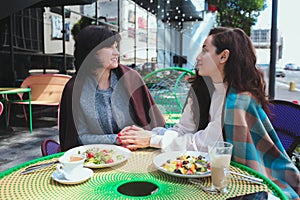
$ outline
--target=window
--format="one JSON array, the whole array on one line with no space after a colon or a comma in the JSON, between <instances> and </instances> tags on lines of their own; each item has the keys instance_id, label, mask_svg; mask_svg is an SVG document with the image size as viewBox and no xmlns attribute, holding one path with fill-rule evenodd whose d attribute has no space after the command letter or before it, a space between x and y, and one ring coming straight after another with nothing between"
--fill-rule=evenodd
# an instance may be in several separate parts
<instances>
[{"instance_id":1,"label":"window","mask_svg":"<svg viewBox=\"0 0 300 200\"><path fill-rule=\"evenodd\" d=\"M13 47L18 50L24 51L39 52L43 52L43 27L42 20L43 16L42 13L42 9L38 8L32 8L30 9L26 9L18 12L12 15L13 17L13 35L12 33L13 39ZM9 29L9 21L8 19L4 27L4 31L1 31L1 38L3 38L2 48L7 48L10 46Z\"/></svg>"}]
</instances>

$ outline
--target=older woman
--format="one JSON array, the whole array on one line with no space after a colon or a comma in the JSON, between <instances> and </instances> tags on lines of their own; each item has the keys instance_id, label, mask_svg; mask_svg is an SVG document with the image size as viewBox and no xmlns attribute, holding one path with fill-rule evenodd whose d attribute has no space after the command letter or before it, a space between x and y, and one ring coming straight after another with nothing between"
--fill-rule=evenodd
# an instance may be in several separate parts
<instances>
[{"instance_id":1,"label":"older woman","mask_svg":"<svg viewBox=\"0 0 300 200\"><path fill-rule=\"evenodd\" d=\"M74 54L75 60L75 66L78 71L76 77L73 77L66 86L62 98L59 123L60 139L62 150L66 150L72 147L82 144L118 144L117 135L124 127L134 124L143 127L148 130L157 126L164 126L165 122L163 117L139 74L135 71L118 63L119 52L118 51L119 34L106 28L98 26L91 25L81 30L75 41L75 50Z\"/></svg>"}]
</instances>

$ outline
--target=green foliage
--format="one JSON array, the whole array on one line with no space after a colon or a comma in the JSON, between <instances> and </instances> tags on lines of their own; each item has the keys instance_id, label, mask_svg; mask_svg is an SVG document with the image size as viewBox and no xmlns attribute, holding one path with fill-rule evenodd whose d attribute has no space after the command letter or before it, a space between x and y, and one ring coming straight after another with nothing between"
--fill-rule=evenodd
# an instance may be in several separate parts
<instances>
[{"instance_id":1,"label":"green foliage","mask_svg":"<svg viewBox=\"0 0 300 200\"><path fill-rule=\"evenodd\" d=\"M80 20L75 24L74 25L71 31L71 33L74 39L75 39L80 30L85 27L94 23L94 20L90 19L92 18L89 18L82 16Z\"/></svg>"},{"instance_id":2,"label":"green foliage","mask_svg":"<svg viewBox=\"0 0 300 200\"><path fill-rule=\"evenodd\" d=\"M292 159L297 168L300 170L300 143L296 148L293 153Z\"/></svg>"},{"instance_id":3,"label":"green foliage","mask_svg":"<svg viewBox=\"0 0 300 200\"><path fill-rule=\"evenodd\" d=\"M251 26L253 26L257 20L257 16L258 17L260 13L258 13L266 8L265 0L209 0L209 4L216 5L217 7L218 12L217 17L217 21L218 25L223 26L243 29L249 36L251 32Z\"/></svg>"}]
</instances>

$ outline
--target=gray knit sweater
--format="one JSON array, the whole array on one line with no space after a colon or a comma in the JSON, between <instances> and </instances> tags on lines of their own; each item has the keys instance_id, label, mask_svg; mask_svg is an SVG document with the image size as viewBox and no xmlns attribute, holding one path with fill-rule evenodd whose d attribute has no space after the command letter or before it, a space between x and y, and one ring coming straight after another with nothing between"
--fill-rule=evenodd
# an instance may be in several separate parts
<instances>
[{"instance_id":1,"label":"gray knit sweater","mask_svg":"<svg viewBox=\"0 0 300 200\"><path fill-rule=\"evenodd\" d=\"M75 124L77 127L79 138L83 144L115 144L118 132L125 127L133 124L133 120L131 119L130 112L132 112L129 102L125 99L120 97L122 92L124 92L118 83L117 75L111 72L110 81L110 87L106 90L99 90L97 81L96 81L95 77L87 77L85 80L82 92L80 97L79 108L75 110L78 111L77 116L77 120L75 120ZM74 112L74 106L73 109Z\"/></svg>"}]
</instances>

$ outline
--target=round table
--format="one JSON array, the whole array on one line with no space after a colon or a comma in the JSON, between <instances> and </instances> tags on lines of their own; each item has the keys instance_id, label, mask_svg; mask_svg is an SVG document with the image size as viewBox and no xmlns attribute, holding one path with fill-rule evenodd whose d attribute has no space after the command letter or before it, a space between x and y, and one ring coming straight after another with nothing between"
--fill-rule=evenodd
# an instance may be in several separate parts
<instances>
[{"instance_id":1,"label":"round table","mask_svg":"<svg viewBox=\"0 0 300 200\"><path fill-rule=\"evenodd\" d=\"M93 169L94 173L90 179L80 184L68 185L58 183L51 178L52 173L56 170L55 165L24 175L20 174L26 167L35 164L47 163L54 160L63 155L63 153L60 153L32 160L0 173L0 199L95 199L168 199L172 200L177 199L214 199L218 200L259 191L266 191L282 199L287 199L278 186L265 177L259 174L255 171L249 168L233 162L231 163L230 170L241 173L254 176L263 179L263 184L259 185L240 180L232 179L230 181L228 194L210 194L201 190L199 186L189 183L187 178L180 178L166 174L156 169L152 162L153 158L161 152L153 149L144 149L132 152L132 156L126 161L113 167L105 168ZM148 196L138 197L127 196L118 192L118 188L124 184L131 182L149 182L155 184L158 188L157 192ZM204 185L209 186L211 183L210 177L201 178Z\"/></svg>"}]
</instances>

